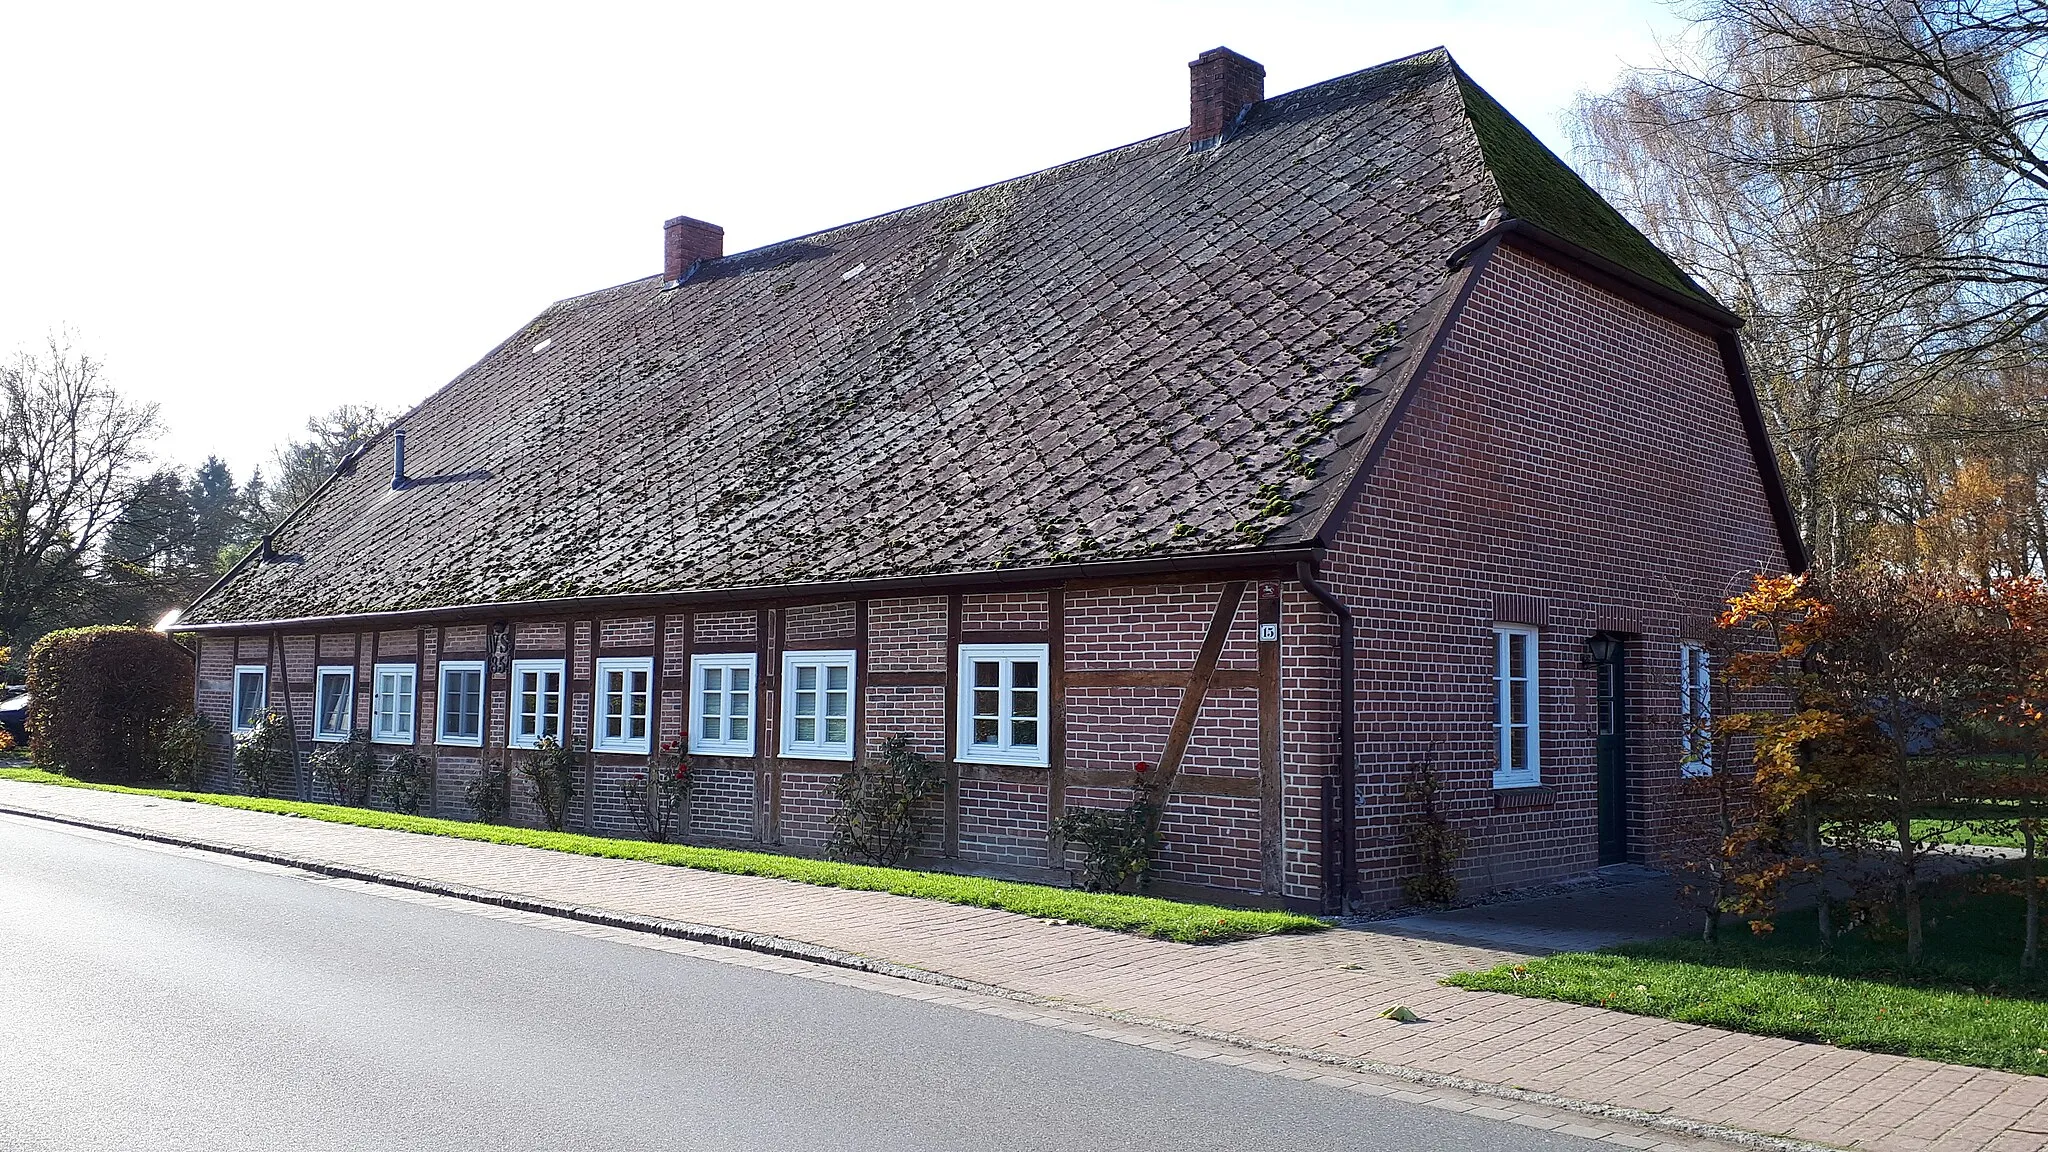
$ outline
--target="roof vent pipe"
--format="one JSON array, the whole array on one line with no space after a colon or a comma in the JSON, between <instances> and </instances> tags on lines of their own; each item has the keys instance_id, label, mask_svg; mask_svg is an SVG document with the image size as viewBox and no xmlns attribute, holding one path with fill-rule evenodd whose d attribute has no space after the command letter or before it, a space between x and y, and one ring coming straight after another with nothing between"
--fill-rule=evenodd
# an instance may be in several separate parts
<instances>
[{"instance_id":1,"label":"roof vent pipe","mask_svg":"<svg viewBox=\"0 0 2048 1152\"><path fill-rule=\"evenodd\" d=\"M1238 124L1246 110L1263 99L1265 71L1262 65L1225 47L1219 47L1203 53L1189 65L1191 74L1189 152L1217 147L1228 132Z\"/></svg>"},{"instance_id":2,"label":"roof vent pipe","mask_svg":"<svg viewBox=\"0 0 2048 1152\"><path fill-rule=\"evenodd\" d=\"M403 489L407 484L405 460L405 449L406 433L402 428L394 432L393 440L394 450L394 471L392 489Z\"/></svg>"},{"instance_id":3,"label":"roof vent pipe","mask_svg":"<svg viewBox=\"0 0 2048 1152\"><path fill-rule=\"evenodd\" d=\"M672 285L686 278L691 269L702 261L719 259L723 254L723 228L685 215L666 220L664 227L664 280Z\"/></svg>"}]
</instances>

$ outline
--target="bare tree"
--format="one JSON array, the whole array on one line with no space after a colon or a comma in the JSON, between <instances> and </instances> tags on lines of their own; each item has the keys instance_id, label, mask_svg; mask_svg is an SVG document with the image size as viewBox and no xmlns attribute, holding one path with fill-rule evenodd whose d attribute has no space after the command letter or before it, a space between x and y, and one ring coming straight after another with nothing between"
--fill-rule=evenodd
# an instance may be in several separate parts
<instances>
[{"instance_id":1,"label":"bare tree","mask_svg":"<svg viewBox=\"0 0 2048 1152\"><path fill-rule=\"evenodd\" d=\"M52 334L43 350L19 352L0 368L0 638L20 638L36 623L52 619L85 598L96 578L103 537L122 508L132 470L144 459L147 442L159 429L156 406L129 402L104 379L100 362L73 347L68 337Z\"/></svg>"},{"instance_id":2,"label":"bare tree","mask_svg":"<svg viewBox=\"0 0 2048 1152\"><path fill-rule=\"evenodd\" d=\"M2042 37L2012 14L1997 35L1969 32L1975 6L1855 0L1696 0L1696 34L1672 47L1664 67L1631 72L1611 94L1582 97L1573 115L1577 149L1596 182L1711 291L1748 319L1745 344L1806 541L1821 561L1854 559L1879 540L1911 542L1910 526L1937 512L1955 470L1983 444L2044 440L2040 404L2014 386L2039 378L2018 370L2035 347L2037 314L2021 275L2031 262L2043 202L2022 193L2011 162L1967 143L1995 113L2017 139L2032 139L2034 113L2013 100L2030 83L2027 62ZM1919 59L1928 77L1965 54L1985 96L1975 121L1937 116L1911 69L1893 77L1884 61Z\"/></svg>"}]
</instances>

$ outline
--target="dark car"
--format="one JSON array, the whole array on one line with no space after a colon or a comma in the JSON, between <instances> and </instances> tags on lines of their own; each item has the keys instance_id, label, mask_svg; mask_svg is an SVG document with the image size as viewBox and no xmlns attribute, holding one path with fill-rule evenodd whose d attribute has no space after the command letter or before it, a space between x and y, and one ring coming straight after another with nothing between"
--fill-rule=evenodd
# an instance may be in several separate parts
<instances>
[{"instance_id":1,"label":"dark car","mask_svg":"<svg viewBox=\"0 0 2048 1152\"><path fill-rule=\"evenodd\" d=\"M0 730L4 730L13 740L16 746L26 745L26 733L25 728L30 698L25 689L14 686L0 686Z\"/></svg>"}]
</instances>

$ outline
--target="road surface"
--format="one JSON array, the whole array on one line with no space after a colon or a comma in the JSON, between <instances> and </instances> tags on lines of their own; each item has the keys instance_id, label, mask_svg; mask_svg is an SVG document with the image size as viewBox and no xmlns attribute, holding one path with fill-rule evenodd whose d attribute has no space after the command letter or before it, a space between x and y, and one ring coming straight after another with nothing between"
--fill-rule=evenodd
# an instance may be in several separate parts
<instances>
[{"instance_id":1,"label":"road surface","mask_svg":"<svg viewBox=\"0 0 2048 1152\"><path fill-rule=\"evenodd\" d=\"M1112 1149L1594 1151L1613 1147L895 996L513 922L235 862L17 818L0 818L0 1150L490 1150L1047 1149L1082 1152Z\"/></svg>"}]
</instances>

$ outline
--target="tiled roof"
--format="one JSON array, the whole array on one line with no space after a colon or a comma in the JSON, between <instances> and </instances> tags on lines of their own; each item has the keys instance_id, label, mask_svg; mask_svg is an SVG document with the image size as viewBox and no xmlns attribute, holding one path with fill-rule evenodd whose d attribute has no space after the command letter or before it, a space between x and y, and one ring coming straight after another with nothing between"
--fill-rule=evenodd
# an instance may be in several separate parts
<instances>
[{"instance_id":1,"label":"tiled roof","mask_svg":"<svg viewBox=\"0 0 2048 1152\"><path fill-rule=\"evenodd\" d=\"M1313 541L1405 379L1404 367L1443 304L1451 254L1524 200L1596 217L1563 167L1436 50L1261 102L1224 146L1190 155L1182 130L997 185L705 264L677 288L655 276L557 303L406 417L408 488L392 489L389 445L375 444L274 534L275 559L247 561L186 614L194 624L390 611L560 597L721 589L1270 549ZM1570 237L1583 223L1534 221Z\"/></svg>"}]
</instances>

